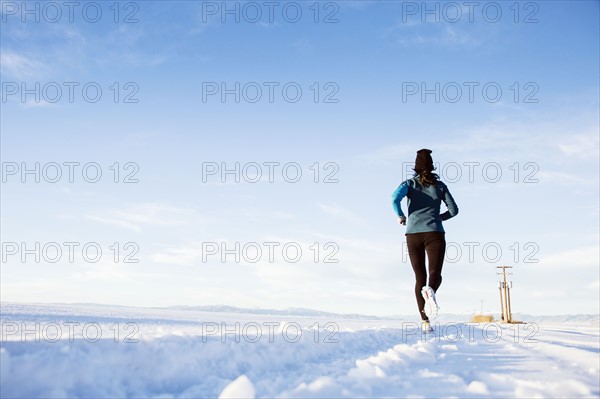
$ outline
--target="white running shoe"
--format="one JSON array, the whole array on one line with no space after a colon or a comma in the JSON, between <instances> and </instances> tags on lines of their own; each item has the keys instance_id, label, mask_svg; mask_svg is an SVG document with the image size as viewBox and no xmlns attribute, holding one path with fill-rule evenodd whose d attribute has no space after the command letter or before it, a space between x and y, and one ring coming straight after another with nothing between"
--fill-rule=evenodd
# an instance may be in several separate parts
<instances>
[{"instance_id":1,"label":"white running shoe","mask_svg":"<svg viewBox=\"0 0 600 399\"><path fill-rule=\"evenodd\" d=\"M431 326L429 321L422 321L422 332L428 334L426 333L431 333L434 331L432 327Z\"/></svg>"},{"instance_id":2,"label":"white running shoe","mask_svg":"<svg viewBox=\"0 0 600 399\"><path fill-rule=\"evenodd\" d=\"M438 314L439 307L436 301L435 294L432 288L428 286L424 286L421 292L423 297L425 301L424 311L428 318L436 318Z\"/></svg>"}]
</instances>

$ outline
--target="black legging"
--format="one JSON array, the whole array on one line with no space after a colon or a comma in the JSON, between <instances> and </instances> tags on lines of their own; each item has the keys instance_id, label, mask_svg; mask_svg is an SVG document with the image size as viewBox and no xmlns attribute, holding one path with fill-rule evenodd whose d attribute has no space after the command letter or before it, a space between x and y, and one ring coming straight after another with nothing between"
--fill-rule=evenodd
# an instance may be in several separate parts
<instances>
[{"instance_id":1,"label":"black legging","mask_svg":"<svg viewBox=\"0 0 600 399\"><path fill-rule=\"evenodd\" d=\"M419 310L422 320L429 320L424 311L425 301L421 293L422 287L428 285L436 292L442 281L441 273L443 264L446 246L445 234L441 232L424 232L420 233L407 234L406 239L410 260L416 277L415 290L415 294ZM427 252L429 276L429 282L427 282L427 270L425 264L425 254Z\"/></svg>"}]
</instances>

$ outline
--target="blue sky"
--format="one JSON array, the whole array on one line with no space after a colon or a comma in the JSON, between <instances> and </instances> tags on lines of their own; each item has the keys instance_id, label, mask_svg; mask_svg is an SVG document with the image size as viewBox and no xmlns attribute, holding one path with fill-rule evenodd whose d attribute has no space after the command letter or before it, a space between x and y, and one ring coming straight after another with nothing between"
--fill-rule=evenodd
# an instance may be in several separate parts
<instances>
[{"instance_id":1,"label":"blue sky","mask_svg":"<svg viewBox=\"0 0 600 399\"><path fill-rule=\"evenodd\" d=\"M320 2L319 23L313 22L314 2L278 3L279 7L301 5L303 17L291 24L278 12L271 24L262 5L263 19L256 23L205 15L208 7L222 2L122 2L117 24L108 3L99 3L104 13L97 23L88 23L76 9L73 23L66 16L56 23L45 21L41 2L39 23L3 0L0 49L2 54L1 153L4 171L11 165L96 162L104 173L98 183L88 183L77 174L74 182L21 182L20 175L7 175L2 185L2 243L7 243L96 242L104 248L100 262L88 263L77 252L73 263L64 256L55 264L7 254L1 269L1 300L31 302L90 302L144 306L223 304L265 308L308 307L337 312L355 312L381 315L414 313L412 269L402 251L404 232L392 213L390 195L406 176L402 167L413 162L416 150L429 147L460 208L459 216L445 224L449 251L439 298L445 312L478 310L481 299L488 311L498 311L495 265L514 265L513 309L520 312L543 314L599 312L598 182L599 2L520 2L517 23L511 3L480 2L481 9L499 6L503 14L495 24L476 7L471 23L464 4L460 21L451 23L452 13L421 19L421 2ZM202 261L203 242L249 243L256 242L298 243L305 249L300 261L221 262L215 257ZM273 184L266 177L255 183L202 179L202 164L208 162L246 165L252 162L298 163L303 174L299 183L288 183L277 173ZM86 102L77 88L71 104L65 95L55 103L6 93L10 88L36 85L95 82L104 92L98 103ZM258 103L211 96L203 102L203 84L224 83L230 88L256 82L265 90ZM430 88L463 88L463 96L457 102L451 90L436 103L434 93L424 97L402 93L410 84ZM137 244L139 263L114 262L110 248L113 242ZM111 165L119 162L122 180L126 162L136 163L138 183L113 183ZM324 255L326 242L337 244L336 263L313 262L310 246L316 242ZM280 88L291 82L303 90L299 102L285 102ZM487 101L480 89L488 84L503 90L497 102ZM503 172L499 182L481 172L485 164ZM265 82L276 82L274 102L269 102ZM122 98L136 88L137 103L123 103ZM336 170L337 183L323 183L324 174ZM124 15L133 10L138 23L123 23ZM471 182L467 175L470 162L479 162ZM319 162L320 183L313 183L314 163ZM333 11L337 23L323 23L323 17ZM118 82L120 102L112 100L114 82ZM467 83L475 88L473 102L468 101ZM451 172L459 164L463 177L455 179ZM321 101L336 90L333 104ZM312 100L317 81L320 102ZM427 3L442 10L449 3ZM327 161L338 168L323 169ZM538 22L524 23L525 15ZM406 13L415 4L417 14ZM476 250L469 260L469 246Z\"/></svg>"}]
</instances>

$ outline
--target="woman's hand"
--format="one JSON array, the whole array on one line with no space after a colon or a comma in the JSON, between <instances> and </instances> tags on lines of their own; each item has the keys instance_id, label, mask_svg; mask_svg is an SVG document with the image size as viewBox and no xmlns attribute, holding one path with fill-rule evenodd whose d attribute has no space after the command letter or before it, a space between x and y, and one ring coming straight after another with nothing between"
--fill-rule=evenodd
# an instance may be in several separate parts
<instances>
[{"instance_id":1,"label":"woman's hand","mask_svg":"<svg viewBox=\"0 0 600 399\"><path fill-rule=\"evenodd\" d=\"M398 223L401 225L406 225L406 217L404 216L400 216L398 219Z\"/></svg>"}]
</instances>

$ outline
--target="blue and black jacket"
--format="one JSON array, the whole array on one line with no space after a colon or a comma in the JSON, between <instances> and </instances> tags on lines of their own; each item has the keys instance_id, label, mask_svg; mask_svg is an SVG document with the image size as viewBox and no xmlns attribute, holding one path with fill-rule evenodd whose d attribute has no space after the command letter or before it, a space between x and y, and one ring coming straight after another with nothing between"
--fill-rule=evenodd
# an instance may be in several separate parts
<instances>
[{"instance_id":1,"label":"blue and black jacket","mask_svg":"<svg viewBox=\"0 0 600 399\"><path fill-rule=\"evenodd\" d=\"M405 216L401 208L401 202L404 197L407 197L408 207L408 212L406 234L410 234L424 232L445 232L443 227L442 222L451 218L458 214L458 207L447 187L443 182L437 181L435 185L421 185L418 177L414 177L401 183L392 195L392 199L393 207L398 217ZM440 209L442 200L448 208L446 212L440 214Z\"/></svg>"}]
</instances>

